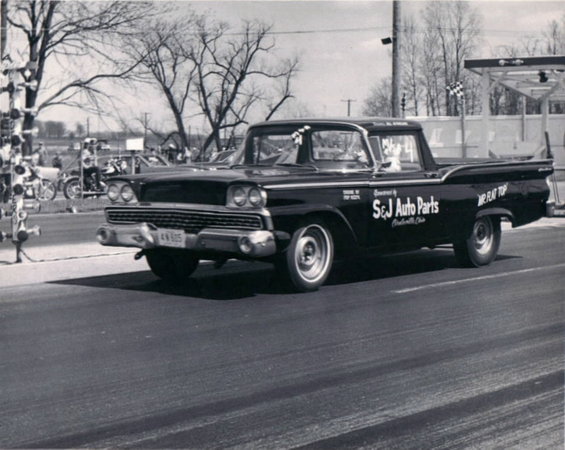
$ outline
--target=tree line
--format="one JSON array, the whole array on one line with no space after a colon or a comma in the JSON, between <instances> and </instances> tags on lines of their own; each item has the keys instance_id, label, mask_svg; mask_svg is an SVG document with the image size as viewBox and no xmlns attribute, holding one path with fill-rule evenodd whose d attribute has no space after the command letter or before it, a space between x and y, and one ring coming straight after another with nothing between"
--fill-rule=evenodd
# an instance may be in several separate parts
<instances>
[{"instance_id":1,"label":"tree line","mask_svg":"<svg viewBox=\"0 0 565 450\"><path fill-rule=\"evenodd\" d=\"M15 53L26 55L26 60L37 62L34 77L38 84L38 90L26 89L26 108L37 108L38 113L52 107L64 105L79 108L98 114L105 111L114 111L126 128L130 118L119 117L120 104L112 93L117 87L144 89L158 88L175 124L174 130L168 132L139 118L144 127L163 142L174 141L180 146L189 146L188 123L196 117L203 116L210 130L203 143L204 150L213 146L220 147L222 134L233 134L238 126L246 123L251 110L268 120L292 95L292 82L298 69L298 60L278 57L275 51L275 41L270 34L271 26L259 21L244 21L239 28L232 28L228 24L191 11L187 3L159 2L19 0L9 3L8 23L22 35L11 47L20 47ZM24 129L33 129L36 115L25 114Z\"/></svg>"},{"instance_id":2,"label":"tree line","mask_svg":"<svg viewBox=\"0 0 565 450\"><path fill-rule=\"evenodd\" d=\"M10 47L14 57L37 62L34 77L39 85L37 90L26 89L26 107L41 111L64 105L118 118L124 130L132 129L132 117L123 117L116 90L157 90L174 126L166 129L140 112L135 125L138 131L140 126L162 143L174 141L178 146L190 146L191 121L204 118L208 131L201 144L205 151L220 145L251 117L269 120L293 97L293 84L299 69L299 59L280 56L269 24L258 21L245 21L234 27L209 15L196 14L187 3L108 0L104 1L0 0L9 4L8 22L12 30ZM473 56L481 46L482 18L470 2L455 0L450 2L434 1L426 3L418 19L404 16L402 31L403 92L406 99L406 113L416 115L458 115L460 104L446 93L446 86L454 81L461 81L465 88L467 114L480 113L479 80L462 70L464 60ZM495 57L529 56L542 54L565 54L565 16L553 22L539 36L496 49ZM391 79L383 79L374 86L364 104L364 114L391 116ZM492 114L516 114L520 107L517 95L497 86L491 98ZM34 128L35 116L26 112L24 120L24 129ZM52 124L48 134L64 134L59 125ZM530 113L538 106L527 105Z\"/></svg>"},{"instance_id":3,"label":"tree line","mask_svg":"<svg viewBox=\"0 0 565 450\"><path fill-rule=\"evenodd\" d=\"M402 89L406 103L407 115L450 116L459 114L460 103L446 91L446 87L453 82L462 82L468 114L479 114L481 109L480 79L463 69L464 61L475 56L481 47L483 33L481 15L471 2L458 0L446 2L428 2L417 17L403 16L401 43ZM493 50L492 58L506 58L565 54L565 13L560 19L551 21L537 36L531 36L514 43L498 47ZM364 102L363 113L369 115L390 116L392 112L391 100L392 82L391 77L379 80L373 87ZM498 85L491 94L490 101L491 113L495 115L512 115L522 113L520 95ZM527 113L539 113L538 102L528 100L525 106ZM564 104L552 104L552 112L565 112Z\"/></svg>"}]
</instances>

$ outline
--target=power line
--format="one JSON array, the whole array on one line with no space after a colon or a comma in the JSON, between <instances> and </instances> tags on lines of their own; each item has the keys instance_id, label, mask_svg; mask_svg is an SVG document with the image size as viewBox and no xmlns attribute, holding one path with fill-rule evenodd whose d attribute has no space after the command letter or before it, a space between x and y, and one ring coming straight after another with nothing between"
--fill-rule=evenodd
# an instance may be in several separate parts
<instances>
[{"instance_id":1,"label":"power line","mask_svg":"<svg viewBox=\"0 0 565 450\"><path fill-rule=\"evenodd\" d=\"M381 30L390 31L391 27L389 26L369 26L371 27L348 28L309 29L303 30L294 30L272 31L265 32L268 35L293 35L335 33L347 33L377 31ZM509 29L505 30L501 29L483 29L482 33L502 33L527 35L531 33L538 33L542 30L527 30ZM435 30L448 31L456 31L459 29L455 27L434 27ZM229 32L224 35L231 36L240 36L248 34L244 32ZM411 29L417 33L423 33L427 32L427 28L415 27ZM16 35L13 37L17 40L27 40L27 37L20 35ZM400 27L398 30L405 33L409 31L406 27Z\"/></svg>"},{"instance_id":2,"label":"power line","mask_svg":"<svg viewBox=\"0 0 565 450\"><path fill-rule=\"evenodd\" d=\"M314 29L300 30L270 31L266 32L267 35L290 35L294 34L298 35L303 34L332 33L362 32L384 30L390 30L391 26L370 26L372 27L349 28ZM483 29L482 33L497 33L520 34L526 35L529 33L539 33L541 30L522 30L514 29L510 30L494 29ZM458 31L458 27L434 27L434 30L449 31ZM426 28L419 27L415 27L411 29L417 33L424 33L428 31ZM225 35L236 36L245 35L248 33L240 32L230 32ZM409 31L407 27L400 27L399 31L405 33Z\"/></svg>"}]
</instances>

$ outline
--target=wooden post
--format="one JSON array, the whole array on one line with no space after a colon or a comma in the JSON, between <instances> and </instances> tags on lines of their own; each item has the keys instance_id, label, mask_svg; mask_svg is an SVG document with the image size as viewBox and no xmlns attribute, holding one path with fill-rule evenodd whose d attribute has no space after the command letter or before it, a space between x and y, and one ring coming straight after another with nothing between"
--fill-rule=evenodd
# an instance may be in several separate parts
<instances>
[{"instance_id":1,"label":"wooden post","mask_svg":"<svg viewBox=\"0 0 565 450\"><path fill-rule=\"evenodd\" d=\"M461 122L462 144L462 157L465 158L467 157L466 143L465 132L465 117L466 111L465 113L466 105L465 97L463 94L461 97Z\"/></svg>"},{"instance_id":2,"label":"wooden post","mask_svg":"<svg viewBox=\"0 0 565 450\"><path fill-rule=\"evenodd\" d=\"M0 59L2 59L6 56L7 46L7 29L8 23L7 19L8 5L8 0L1 0L0 7Z\"/></svg>"},{"instance_id":3,"label":"wooden post","mask_svg":"<svg viewBox=\"0 0 565 450\"><path fill-rule=\"evenodd\" d=\"M481 113L482 115L482 123L481 146L479 150L480 154L479 156L485 157L489 157L489 127L490 105L489 99L490 93L490 89L489 74L487 70L483 68L481 83L482 109Z\"/></svg>"},{"instance_id":4,"label":"wooden post","mask_svg":"<svg viewBox=\"0 0 565 450\"><path fill-rule=\"evenodd\" d=\"M541 126L540 141L541 145L545 145L546 144L545 139L545 133L548 132L548 125L549 103L549 97L547 97L542 100L541 108L542 116L541 121Z\"/></svg>"}]
</instances>

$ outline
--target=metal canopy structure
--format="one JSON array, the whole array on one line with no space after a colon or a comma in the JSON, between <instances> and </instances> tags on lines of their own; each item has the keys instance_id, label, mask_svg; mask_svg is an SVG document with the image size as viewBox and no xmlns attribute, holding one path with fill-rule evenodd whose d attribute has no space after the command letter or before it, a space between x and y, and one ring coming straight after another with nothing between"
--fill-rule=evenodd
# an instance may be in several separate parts
<instances>
[{"instance_id":1,"label":"metal canopy structure","mask_svg":"<svg viewBox=\"0 0 565 450\"><path fill-rule=\"evenodd\" d=\"M547 126L550 101L565 101L565 56L546 56L542 57L536 57L484 59L465 60L464 67L482 77L482 118L483 122L481 146L485 157L488 153L489 119L490 111L489 98L492 91L497 85L501 85L526 97L541 102L542 120L542 140L539 145L545 146L544 137Z\"/></svg>"},{"instance_id":2,"label":"metal canopy structure","mask_svg":"<svg viewBox=\"0 0 565 450\"><path fill-rule=\"evenodd\" d=\"M545 57L537 57L502 59L488 59L466 60L464 64L465 68L480 75L487 74L490 82L502 85L527 97L535 100L542 101L546 98L557 101L565 101L565 56L549 56Z\"/></svg>"}]
</instances>

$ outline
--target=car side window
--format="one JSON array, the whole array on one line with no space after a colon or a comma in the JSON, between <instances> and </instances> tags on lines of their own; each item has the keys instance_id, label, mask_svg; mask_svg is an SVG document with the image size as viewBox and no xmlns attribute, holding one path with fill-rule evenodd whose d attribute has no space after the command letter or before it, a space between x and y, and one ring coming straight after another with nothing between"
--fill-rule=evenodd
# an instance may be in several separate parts
<instances>
[{"instance_id":1,"label":"car side window","mask_svg":"<svg viewBox=\"0 0 565 450\"><path fill-rule=\"evenodd\" d=\"M312 149L312 156L315 161L339 161L364 164L368 163L369 159L364 146L362 136L358 131L344 130L316 130L311 133Z\"/></svg>"},{"instance_id":2,"label":"car side window","mask_svg":"<svg viewBox=\"0 0 565 450\"><path fill-rule=\"evenodd\" d=\"M381 134L375 135L369 137L375 157L381 162L385 164L382 170L392 172L401 172L418 171L422 170L418 141L414 134Z\"/></svg>"}]
</instances>

